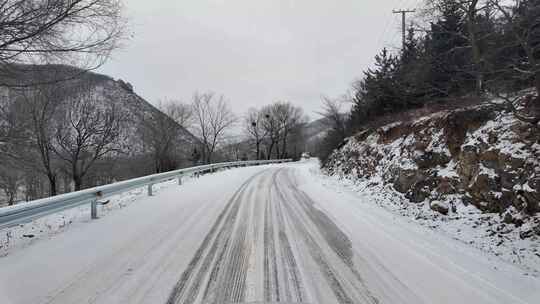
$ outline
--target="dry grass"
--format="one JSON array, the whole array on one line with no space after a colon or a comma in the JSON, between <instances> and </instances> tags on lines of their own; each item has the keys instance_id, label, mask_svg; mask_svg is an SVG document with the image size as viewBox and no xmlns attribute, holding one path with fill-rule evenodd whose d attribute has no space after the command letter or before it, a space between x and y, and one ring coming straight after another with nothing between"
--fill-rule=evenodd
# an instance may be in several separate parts
<instances>
[{"instance_id":1,"label":"dry grass","mask_svg":"<svg viewBox=\"0 0 540 304\"><path fill-rule=\"evenodd\" d=\"M402 112L389 114L378 117L364 124L362 129L373 128L377 128L396 122L408 123L437 112L460 109L481 104L486 101L484 98L475 96L463 96L465 97L442 98L426 103L422 107L416 108Z\"/></svg>"}]
</instances>

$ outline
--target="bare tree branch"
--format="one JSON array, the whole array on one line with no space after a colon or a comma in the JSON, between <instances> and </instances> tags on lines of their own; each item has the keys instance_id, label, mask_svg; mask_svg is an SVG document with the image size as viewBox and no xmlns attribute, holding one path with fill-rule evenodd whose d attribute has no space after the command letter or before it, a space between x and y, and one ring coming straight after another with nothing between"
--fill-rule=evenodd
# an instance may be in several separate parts
<instances>
[{"instance_id":1,"label":"bare tree branch","mask_svg":"<svg viewBox=\"0 0 540 304\"><path fill-rule=\"evenodd\" d=\"M205 162L210 163L217 146L221 144L221 142L229 129L234 126L237 120L236 116L232 112L228 104L225 100L224 96L217 97L212 93L195 93L193 99L192 107L195 121L194 128L196 134L200 139L202 143L202 155Z\"/></svg>"},{"instance_id":2,"label":"bare tree branch","mask_svg":"<svg viewBox=\"0 0 540 304\"><path fill-rule=\"evenodd\" d=\"M0 6L0 70L4 76L12 74L17 68L17 63L60 63L76 65L85 70L93 69L103 64L113 50L119 47L126 34L126 20L121 16L122 8L120 0L4 0Z\"/></svg>"}]
</instances>

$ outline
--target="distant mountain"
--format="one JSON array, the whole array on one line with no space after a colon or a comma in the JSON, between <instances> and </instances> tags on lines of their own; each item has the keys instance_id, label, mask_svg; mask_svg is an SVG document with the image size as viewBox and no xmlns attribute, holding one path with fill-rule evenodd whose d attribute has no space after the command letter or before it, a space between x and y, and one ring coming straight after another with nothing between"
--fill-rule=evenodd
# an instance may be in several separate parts
<instances>
[{"instance_id":1,"label":"distant mountain","mask_svg":"<svg viewBox=\"0 0 540 304\"><path fill-rule=\"evenodd\" d=\"M138 136L138 123L149 116L157 120L163 119L168 120L172 120L170 118L135 92L131 84L120 79L116 80L109 76L89 71L85 71L71 66L63 65L15 65L10 68L3 71L0 75L0 86L10 89L22 89L36 85L57 83L63 87L75 87L84 82L88 83L104 96L103 100L108 102L113 101L117 103L125 112L126 119L131 122L124 136L124 145L129 146L129 153L134 154L143 153L142 143L136 139ZM199 141L196 137L180 125L176 144L191 148L193 145L197 145Z\"/></svg>"},{"instance_id":2,"label":"distant mountain","mask_svg":"<svg viewBox=\"0 0 540 304\"><path fill-rule=\"evenodd\" d=\"M60 65L18 65L2 71L0 75L0 103L19 104L27 94L35 94L32 90L39 88L45 88L51 92L61 92L57 95L52 94L57 101L67 100L71 95L75 96L80 88L91 91L95 90L95 96L92 100L99 107L100 103L104 105L115 104L115 109L120 111L124 123L119 137L115 143L115 151L108 154L95 164L86 176L85 186L93 186L154 173L158 170L169 170L193 165L192 155L194 151L200 144L199 139L136 93L130 83L121 80L117 80L102 74L81 70L70 66ZM155 143L163 140L160 136L159 125L165 125L176 134L175 138L167 142L166 152L161 148L157 152ZM62 185L59 192L70 191L70 177L65 169L66 173L61 173ZM4 145L4 150L13 149L20 149L21 145L14 144ZM159 126L152 132L148 132L149 122ZM47 181L40 175L40 185L47 185ZM40 162L36 159L35 163L28 164L40 167ZM41 192L37 197L45 195ZM171 128L171 124L178 127ZM50 119L56 119L54 115ZM57 164L61 162L56 159Z\"/></svg>"},{"instance_id":3,"label":"distant mountain","mask_svg":"<svg viewBox=\"0 0 540 304\"><path fill-rule=\"evenodd\" d=\"M306 151L311 153L312 155L316 155L318 150L318 146L325 136L329 130L329 128L325 118L320 118L305 125L304 131L304 137L306 144Z\"/></svg>"},{"instance_id":4,"label":"distant mountain","mask_svg":"<svg viewBox=\"0 0 540 304\"><path fill-rule=\"evenodd\" d=\"M324 136L329 129L328 125L325 118L321 118L306 124L304 131L304 135L309 139L312 139L319 138L322 136Z\"/></svg>"}]
</instances>

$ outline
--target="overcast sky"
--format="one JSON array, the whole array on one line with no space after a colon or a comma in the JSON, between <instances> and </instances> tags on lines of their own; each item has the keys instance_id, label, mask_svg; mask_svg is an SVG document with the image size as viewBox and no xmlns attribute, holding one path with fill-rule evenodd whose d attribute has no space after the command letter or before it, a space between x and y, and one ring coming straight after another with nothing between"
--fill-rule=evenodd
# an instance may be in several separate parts
<instances>
[{"instance_id":1,"label":"overcast sky","mask_svg":"<svg viewBox=\"0 0 540 304\"><path fill-rule=\"evenodd\" d=\"M318 117L315 112L320 108L320 95L338 96L346 92L353 80L361 76L361 72L372 64L374 55L383 47L395 48L400 45L400 16L392 13L392 9L415 7L421 0L123 0L133 36L123 49L115 52L112 59L98 71L131 82L138 94L154 104L161 98L178 99L188 103L194 91L213 91L226 96L235 112L241 114L250 107L259 107L277 100L286 100L304 108L305 112L313 119Z\"/></svg>"}]
</instances>

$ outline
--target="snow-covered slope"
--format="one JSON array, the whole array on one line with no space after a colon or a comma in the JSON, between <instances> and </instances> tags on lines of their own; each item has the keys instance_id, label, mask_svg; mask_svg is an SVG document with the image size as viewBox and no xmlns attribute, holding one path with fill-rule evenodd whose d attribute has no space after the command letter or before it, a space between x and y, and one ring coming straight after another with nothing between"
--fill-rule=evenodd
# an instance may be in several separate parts
<instances>
[{"instance_id":1,"label":"snow-covered slope","mask_svg":"<svg viewBox=\"0 0 540 304\"><path fill-rule=\"evenodd\" d=\"M325 172L340 179L345 180L359 191L372 194L376 202L434 229L442 230L456 238L506 258L514 262L528 265L535 269L540 270L540 146L540 127L517 120L512 113L507 112L499 105L485 104L456 110L439 112L411 122L399 122L376 129L365 130L348 139L344 145L332 155L325 165Z\"/></svg>"},{"instance_id":2,"label":"snow-covered slope","mask_svg":"<svg viewBox=\"0 0 540 304\"><path fill-rule=\"evenodd\" d=\"M123 120L127 121L127 126L119 144L123 149L122 153L135 154L140 153L142 149L138 134L140 122L145 119L164 120L170 120L170 118L143 98L136 94L131 84L122 80L116 80L106 75L81 70L74 67L63 65L15 65L9 74L0 74L0 87L11 100L16 102L18 98L22 98L20 92L37 85L52 85L62 89L62 93L67 95L76 93L76 88L83 86L93 86L98 97L94 99L104 104L113 102L122 113ZM193 144L198 142L197 138L184 128L179 125L178 144Z\"/></svg>"}]
</instances>

